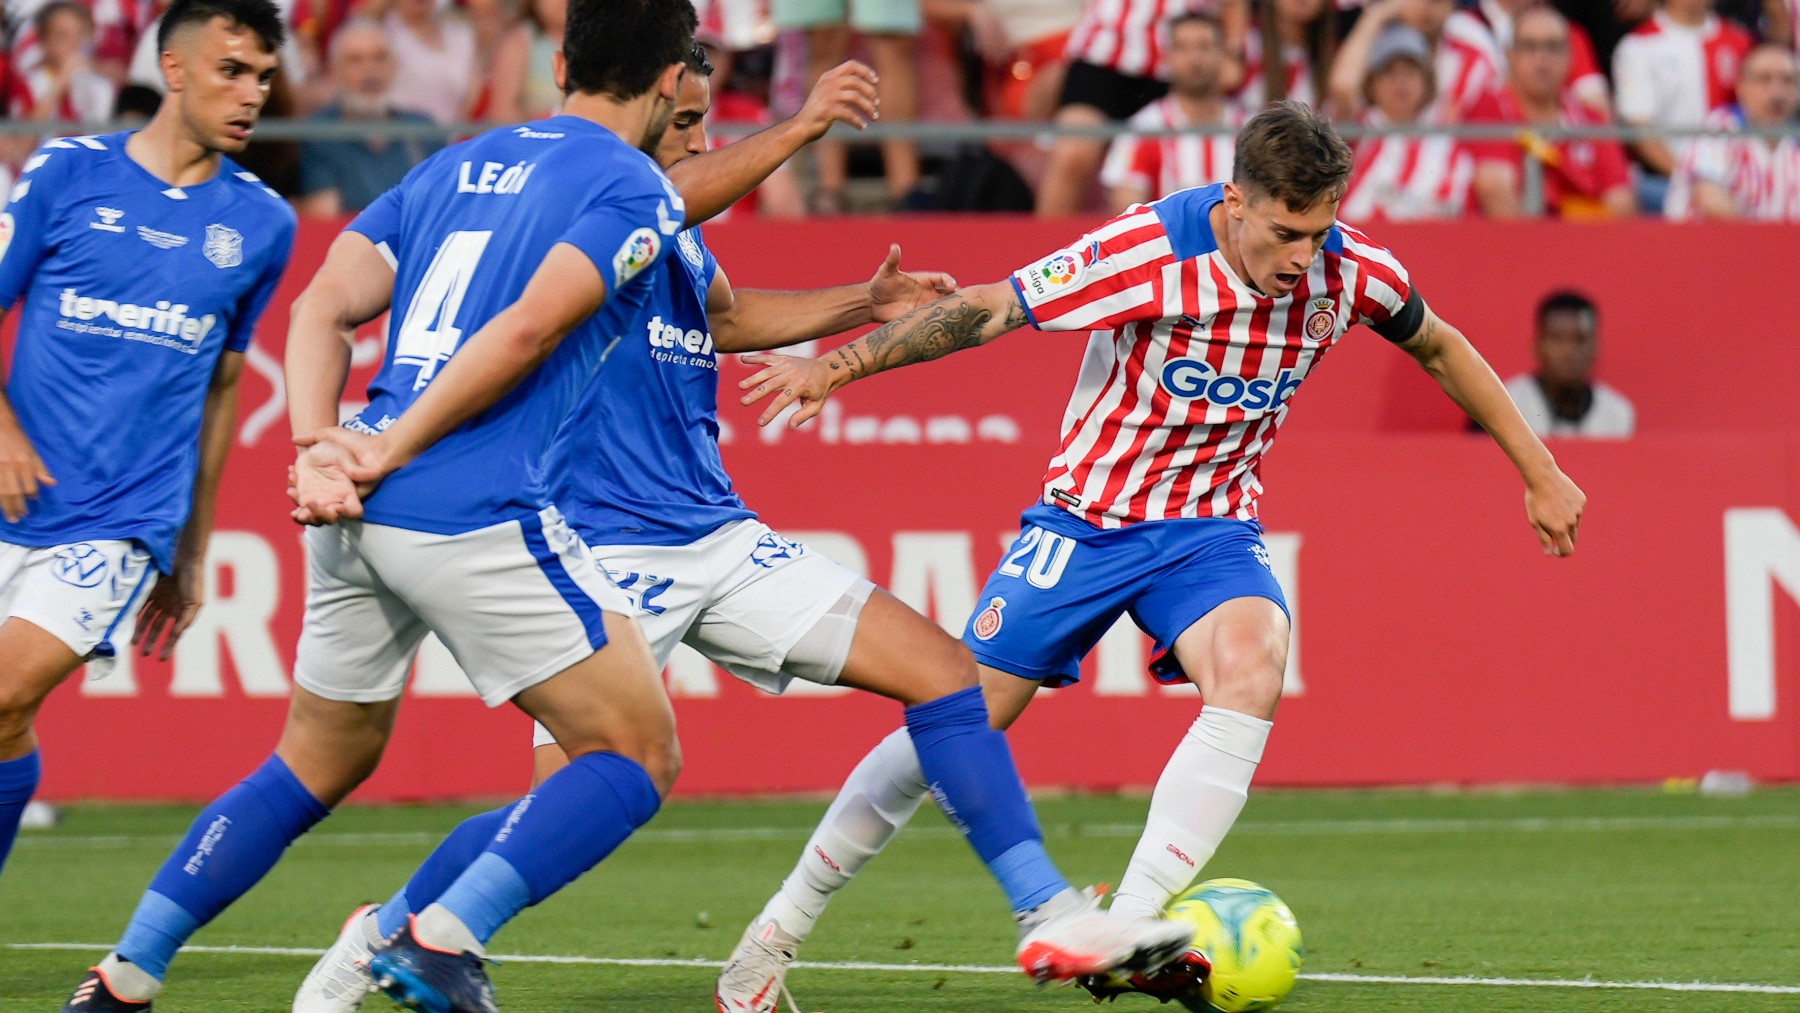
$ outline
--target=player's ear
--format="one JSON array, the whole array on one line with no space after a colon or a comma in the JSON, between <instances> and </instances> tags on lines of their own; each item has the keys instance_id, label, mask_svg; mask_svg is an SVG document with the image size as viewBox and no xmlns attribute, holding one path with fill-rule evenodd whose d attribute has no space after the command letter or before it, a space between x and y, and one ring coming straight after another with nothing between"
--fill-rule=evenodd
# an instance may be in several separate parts
<instances>
[{"instance_id":1,"label":"player's ear","mask_svg":"<svg viewBox=\"0 0 1800 1013\"><path fill-rule=\"evenodd\" d=\"M181 57L174 48L163 50L160 57L160 68L164 78L167 92L173 93L183 90L184 84L184 69Z\"/></svg>"},{"instance_id":2,"label":"player's ear","mask_svg":"<svg viewBox=\"0 0 1800 1013\"><path fill-rule=\"evenodd\" d=\"M658 80L658 92L660 97L672 103L676 102L681 80L687 69L685 63L677 63L667 66Z\"/></svg>"},{"instance_id":3,"label":"player's ear","mask_svg":"<svg viewBox=\"0 0 1800 1013\"><path fill-rule=\"evenodd\" d=\"M559 92L564 94L568 94L567 81L567 74L568 68L567 59L563 51L559 48L553 52L552 57L553 81Z\"/></svg>"},{"instance_id":4,"label":"player's ear","mask_svg":"<svg viewBox=\"0 0 1800 1013\"><path fill-rule=\"evenodd\" d=\"M1246 202L1243 192L1234 182L1228 181L1223 184L1223 197L1227 212L1232 217L1241 219L1244 213Z\"/></svg>"}]
</instances>

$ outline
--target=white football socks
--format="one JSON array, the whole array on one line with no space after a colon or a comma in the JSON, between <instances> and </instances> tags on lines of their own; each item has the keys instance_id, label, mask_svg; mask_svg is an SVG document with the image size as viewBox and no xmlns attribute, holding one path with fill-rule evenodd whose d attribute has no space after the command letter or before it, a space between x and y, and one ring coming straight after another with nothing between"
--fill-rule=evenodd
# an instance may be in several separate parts
<instances>
[{"instance_id":1,"label":"white football socks","mask_svg":"<svg viewBox=\"0 0 1800 1013\"><path fill-rule=\"evenodd\" d=\"M467 951L479 957L485 956L485 948L462 920L441 904L433 903L414 917L415 940L427 946L452 953Z\"/></svg>"},{"instance_id":2,"label":"white football socks","mask_svg":"<svg viewBox=\"0 0 1800 1013\"><path fill-rule=\"evenodd\" d=\"M136 965L122 959L115 953L109 952L95 968L100 971L113 995L129 1002L148 1002L156 998L163 984Z\"/></svg>"},{"instance_id":3,"label":"white football socks","mask_svg":"<svg viewBox=\"0 0 1800 1013\"><path fill-rule=\"evenodd\" d=\"M801 941L809 934L833 893L847 884L913 816L926 793L926 781L907 730L899 728L879 743L854 769L806 845L798 863L758 917L758 921L774 920L781 929Z\"/></svg>"},{"instance_id":4,"label":"white football socks","mask_svg":"<svg viewBox=\"0 0 1800 1013\"><path fill-rule=\"evenodd\" d=\"M1171 896L1186 888L1222 841L1246 803L1248 790L1273 724L1269 721L1213 706L1205 706L1172 755L1154 788L1147 822L1110 909L1124 917L1159 917Z\"/></svg>"}]
</instances>

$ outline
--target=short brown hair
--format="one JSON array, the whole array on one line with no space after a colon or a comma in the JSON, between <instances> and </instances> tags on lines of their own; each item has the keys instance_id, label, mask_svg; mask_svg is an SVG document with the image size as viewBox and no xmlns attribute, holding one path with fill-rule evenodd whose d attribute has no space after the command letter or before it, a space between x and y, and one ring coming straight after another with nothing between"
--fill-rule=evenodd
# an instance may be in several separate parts
<instances>
[{"instance_id":1,"label":"short brown hair","mask_svg":"<svg viewBox=\"0 0 1800 1013\"><path fill-rule=\"evenodd\" d=\"M1341 200L1352 167L1351 151L1329 122L1315 110L1301 103L1285 100L1272 103L1246 123L1237 135L1232 181L1254 196L1266 196L1284 202L1290 210L1301 211L1314 206L1322 200Z\"/></svg>"}]
</instances>

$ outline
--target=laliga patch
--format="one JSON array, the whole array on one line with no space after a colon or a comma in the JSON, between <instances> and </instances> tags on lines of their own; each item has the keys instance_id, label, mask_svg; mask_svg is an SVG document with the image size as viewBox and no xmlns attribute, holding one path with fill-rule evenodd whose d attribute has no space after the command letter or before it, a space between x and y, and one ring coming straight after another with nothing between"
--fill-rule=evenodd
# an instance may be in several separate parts
<instances>
[{"instance_id":1,"label":"laliga patch","mask_svg":"<svg viewBox=\"0 0 1800 1013\"><path fill-rule=\"evenodd\" d=\"M1075 250L1066 250L1051 255L1021 272L1028 294L1035 302L1051 298L1059 291L1080 282L1087 265Z\"/></svg>"},{"instance_id":2,"label":"laliga patch","mask_svg":"<svg viewBox=\"0 0 1800 1013\"><path fill-rule=\"evenodd\" d=\"M3 260L12 241L15 231L15 224L13 215L9 212L0 212L0 260Z\"/></svg>"},{"instance_id":3,"label":"laliga patch","mask_svg":"<svg viewBox=\"0 0 1800 1013\"><path fill-rule=\"evenodd\" d=\"M1335 331L1337 322L1335 300L1328 298L1319 298L1311 303L1312 311L1307 319L1305 327L1307 335L1315 340L1324 341Z\"/></svg>"},{"instance_id":4,"label":"laliga patch","mask_svg":"<svg viewBox=\"0 0 1800 1013\"><path fill-rule=\"evenodd\" d=\"M661 239L656 231L648 228L639 228L629 235L613 259L615 274L620 285L627 283L655 260L661 248Z\"/></svg>"},{"instance_id":5,"label":"laliga patch","mask_svg":"<svg viewBox=\"0 0 1800 1013\"><path fill-rule=\"evenodd\" d=\"M972 632L977 639L984 641L990 640L1000 632L1003 624L1003 616L1002 611L1006 605L1004 597L994 597L983 611L977 615L972 624Z\"/></svg>"}]
</instances>

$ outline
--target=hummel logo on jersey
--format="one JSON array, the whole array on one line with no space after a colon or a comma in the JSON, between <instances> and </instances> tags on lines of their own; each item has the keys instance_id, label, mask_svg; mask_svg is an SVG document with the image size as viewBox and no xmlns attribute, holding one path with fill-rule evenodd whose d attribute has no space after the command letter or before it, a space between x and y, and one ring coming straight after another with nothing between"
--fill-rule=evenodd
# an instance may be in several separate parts
<instances>
[{"instance_id":1,"label":"hummel logo on jersey","mask_svg":"<svg viewBox=\"0 0 1800 1013\"><path fill-rule=\"evenodd\" d=\"M118 233L122 233L126 230L117 223L126 213L122 210L106 207L96 207L94 212L98 220L88 224L91 229Z\"/></svg>"},{"instance_id":2,"label":"hummel logo on jersey","mask_svg":"<svg viewBox=\"0 0 1800 1013\"><path fill-rule=\"evenodd\" d=\"M1247 410L1271 409L1279 406L1289 398L1302 382L1302 376L1297 376L1290 370L1282 370L1277 377L1249 379L1217 375L1210 364L1202 360L1187 358L1169 360L1161 372L1161 385L1178 398L1203 400L1222 407L1241 407Z\"/></svg>"},{"instance_id":3,"label":"hummel logo on jersey","mask_svg":"<svg viewBox=\"0 0 1800 1013\"><path fill-rule=\"evenodd\" d=\"M513 130L514 134L523 139L546 140L555 140L564 138L567 134L560 132L550 132L534 130L526 126L519 126Z\"/></svg>"}]
</instances>

